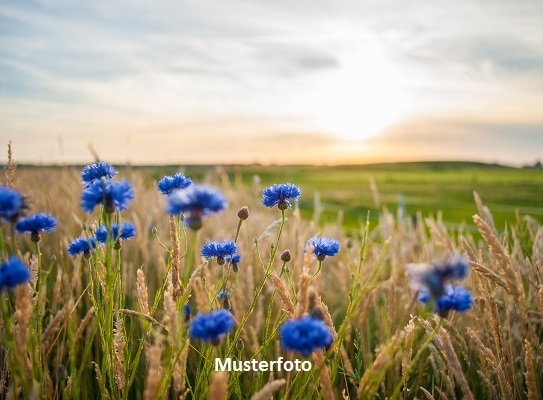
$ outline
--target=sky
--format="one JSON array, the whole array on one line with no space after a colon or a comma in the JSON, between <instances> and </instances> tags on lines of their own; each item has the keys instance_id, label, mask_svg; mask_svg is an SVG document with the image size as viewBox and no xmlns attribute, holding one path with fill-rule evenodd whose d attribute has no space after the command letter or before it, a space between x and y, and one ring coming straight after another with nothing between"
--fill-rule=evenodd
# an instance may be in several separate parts
<instances>
[{"instance_id":1,"label":"sky","mask_svg":"<svg viewBox=\"0 0 543 400\"><path fill-rule=\"evenodd\" d=\"M424 160L470 160L520 165L543 159L543 0L456 0L218 0L96 1L56 0L38 1L0 0L0 147L12 141L16 160L21 163L83 163L92 161L94 151L101 159L117 163L148 164L218 164L223 163L334 164Z\"/></svg>"}]
</instances>

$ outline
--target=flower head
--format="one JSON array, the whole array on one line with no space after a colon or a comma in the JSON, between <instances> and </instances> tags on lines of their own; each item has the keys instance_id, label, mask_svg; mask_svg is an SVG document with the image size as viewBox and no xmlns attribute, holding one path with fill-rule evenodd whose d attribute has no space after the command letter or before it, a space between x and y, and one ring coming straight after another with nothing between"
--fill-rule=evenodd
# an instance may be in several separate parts
<instances>
[{"instance_id":1,"label":"flower head","mask_svg":"<svg viewBox=\"0 0 543 400\"><path fill-rule=\"evenodd\" d=\"M104 178L108 180L112 179L117 173L117 172L111 164L106 162L95 162L84 167L81 174L82 183L87 185L100 180Z\"/></svg>"},{"instance_id":2,"label":"flower head","mask_svg":"<svg viewBox=\"0 0 543 400\"><path fill-rule=\"evenodd\" d=\"M193 319L189 327L189 334L192 339L198 339L209 343L218 344L221 338L227 334L234 327L234 319L231 313L224 309L213 311L208 314L199 314L195 317Z\"/></svg>"},{"instance_id":3,"label":"flower head","mask_svg":"<svg viewBox=\"0 0 543 400\"><path fill-rule=\"evenodd\" d=\"M202 256L208 259L215 257L217 257L217 261L219 265L224 264L226 256L232 256L236 253L237 249L237 245L232 241L224 241L222 242L206 242L203 246L201 252Z\"/></svg>"},{"instance_id":4,"label":"flower head","mask_svg":"<svg viewBox=\"0 0 543 400\"><path fill-rule=\"evenodd\" d=\"M469 269L469 265L466 259L456 253L446 262L437 261L430 264L407 264L407 272L410 279L410 283L413 289L419 291L425 289L429 291L431 295L435 297L440 296L445 292L445 285L448 281L455 280L461 280L468 276Z\"/></svg>"},{"instance_id":5,"label":"flower head","mask_svg":"<svg viewBox=\"0 0 543 400\"><path fill-rule=\"evenodd\" d=\"M202 217L221 211L226 208L228 204L223 194L218 190L205 186L191 185L185 189L175 190L168 196L167 212L172 215L178 215L182 213L187 213L185 221L191 229L196 230L200 229L202 225Z\"/></svg>"},{"instance_id":6,"label":"flower head","mask_svg":"<svg viewBox=\"0 0 543 400\"><path fill-rule=\"evenodd\" d=\"M313 248L313 253L319 261L323 261L326 256L333 256L337 254L340 249L340 245L337 240L325 237L316 237L316 236L309 239L306 243L306 247Z\"/></svg>"},{"instance_id":7,"label":"flower head","mask_svg":"<svg viewBox=\"0 0 543 400\"><path fill-rule=\"evenodd\" d=\"M81 204L80 204L84 211L91 213L97 205L104 204L106 213L111 213L115 211L119 211L126 210L130 201L134 199L134 193L129 182L123 180L119 182L103 181L99 180L91 183L84 189L81 198Z\"/></svg>"},{"instance_id":8,"label":"flower head","mask_svg":"<svg viewBox=\"0 0 543 400\"><path fill-rule=\"evenodd\" d=\"M128 240L136 235L136 229L134 225L130 223L123 223L119 226L117 223L113 223L111 227L111 240L116 241ZM103 243L107 242L108 236L107 227L103 225L96 228L95 235L98 242Z\"/></svg>"},{"instance_id":9,"label":"flower head","mask_svg":"<svg viewBox=\"0 0 543 400\"><path fill-rule=\"evenodd\" d=\"M21 233L30 233L31 235L32 241L38 242L40 239L40 232L46 232L48 233L56 229L57 224L57 220L49 214L43 213L38 213L19 221L16 225L17 231Z\"/></svg>"},{"instance_id":10,"label":"flower head","mask_svg":"<svg viewBox=\"0 0 543 400\"><path fill-rule=\"evenodd\" d=\"M191 179L186 177L182 173L178 173L173 176L165 176L158 182L157 187L160 192L167 195L171 194L174 190L179 189L184 189L194 184Z\"/></svg>"},{"instance_id":11,"label":"flower head","mask_svg":"<svg viewBox=\"0 0 543 400\"><path fill-rule=\"evenodd\" d=\"M0 291L6 289L10 290L14 288L18 285L28 282L31 278L29 267L21 260L15 256L11 256L8 261L6 261L0 264Z\"/></svg>"},{"instance_id":12,"label":"flower head","mask_svg":"<svg viewBox=\"0 0 543 400\"><path fill-rule=\"evenodd\" d=\"M329 347L334 340L329 327L322 320L309 316L305 316L300 319L292 320L284 323L280 328L281 346L289 351L296 351L307 357L315 350Z\"/></svg>"},{"instance_id":13,"label":"flower head","mask_svg":"<svg viewBox=\"0 0 543 400\"><path fill-rule=\"evenodd\" d=\"M8 222L16 222L18 218L25 214L28 207L26 203L25 198L18 192L14 190L4 186L0 187L0 218Z\"/></svg>"},{"instance_id":14,"label":"flower head","mask_svg":"<svg viewBox=\"0 0 543 400\"><path fill-rule=\"evenodd\" d=\"M276 184L267 188L263 190L262 202L264 206L271 208L277 205L280 210L284 210L291 206L291 201L297 201L301 193L301 189L294 185L290 183L284 184Z\"/></svg>"},{"instance_id":15,"label":"flower head","mask_svg":"<svg viewBox=\"0 0 543 400\"><path fill-rule=\"evenodd\" d=\"M470 292L461 285L453 287L451 284L446 284L444 294L441 296L435 298L435 312L439 314L445 314L450 310L454 310L462 312L469 310L473 304L473 299ZM427 305L430 300L431 294L427 289L423 289L419 295L419 301Z\"/></svg>"},{"instance_id":16,"label":"flower head","mask_svg":"<svg viewBox=\"0 0 543 400\"><path fill-rule=\"evenodd\" d=\"M68 252L72 257L78 254L83 253L85 258L90 258L91 250L95 249L97 245L96 238L79 237L74 240L68 247Z\"/></svg>"}]
</instances>

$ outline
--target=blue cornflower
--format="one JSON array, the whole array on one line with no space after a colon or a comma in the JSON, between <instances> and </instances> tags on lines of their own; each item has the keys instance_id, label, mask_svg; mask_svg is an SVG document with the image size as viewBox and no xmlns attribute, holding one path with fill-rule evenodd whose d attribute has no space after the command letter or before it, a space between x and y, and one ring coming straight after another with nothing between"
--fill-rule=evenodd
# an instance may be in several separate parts
<instances>
[{"instance_id":1,"label":"blue cornflower","mask_svg":"<svg viewBox=\"0 0 543 400\"><path fill-rule=\"evenodd\" d=\"M91 254L91 250L95 249L97 245L96 238L79 237L74 240L68 247L68 252L72 257L78 254L83 253L85 258L90 258Z\"/></svg>"},{"instance_id":2,"label":"blue cornflower","mask_svg":"<svg viewBox=\"0 0 543 400\"><path fill-rule=\"evenodd\" d=\"M224 309L213 311L208 314L198 314L192 321L189 328L189 333L191 338L200 340L217 345L222 337L226 335L234 327L234 318L230 312Z\"/></svg>"},{"instance_id":3,"label":"blue cornflower","mask_svg":"<svg viewBox=\"0 0 543 400\"><path fill-rule=\"evenodd\" d=\"M313 253L319 261L323 261L326 256L333 256L337 254L340 249L340 245L337 240L325 237L316 237L316 236L309 239L306 243L306 247L313 247Z\"/></svg>"},{"instance_id":4,"label":"blue cornflower","mask_svg":"<svg viewBox=\"0 0 543 400\"><path fill-rule=\"evenodd\" d=\"M31 274L28 266L24 264L24 262L15 256L11 256L8 261L4 261L4 262L0 264L0 292L6 289L10 290L14 288L18 285L28 282L31 278Z\"/></svg>"},{"instance_id":5,"label":"blue cornflower","mask_svg":"<svg viewBox=\"0 0 543 400\"><path fill-rule=\"evenodd\" d=\"M167 195L171 194L174 190L179 189L184 189L194 184L191 179L186 177L182 173L178 173L173 176L165 176L158 182L157 187L160 192Z\"/></svg>"},{"instance_id":6,"label":"blue cornflower","mask_svg":"<svg viewBox=\"0 0 543 400\"><path fill-rule=\"evenodd\" d=\"M215 257L217 257L217 263L220 265L224 265L226 256L232 256L237 250L237 245L232 241L225 241L221 242L206 242L203 246L201 252L202 256L208 259Z\"/></svg>"},{"instance_id":7,"label":"blue cornflower","mask_svg":"<svg viewBox=\"0 0 543 400\"><path fill-rule=\"evenodd\" d=\"M175 190L168 196L167 212L172 215L178 215L182 213L187 213L185 222L191 229L196 230L200 229L202 225L202 217L221 211L228 206L226 199L220 191L206 186L191 185L185 189Z\"/></svg>"},{"instance_id":8,"label":"blue cornflower","mask_svg":"<svg viewBox=\"0 0 543 400\"><path fill-rule=\"evenodd\" d=\"M458 254L454 254L445 262L437 261L430 264L411 264L407 265L407 270L411 285L414 290L421 291L426 288L432 296L436 297L440 296L444 293L446 281L455 280L461 280L467 277L469 270L469 263L465 258Z\"/></svg>"},{"instance_id":9,"label":"blue cornflower","mask_svg":"<svg viewBox=\"0 0 543 400\"><path fill-rule=\"evenodd\" d=\"M264 206L272 208L277 205L280 210L285 210L291 206L290 202L298 200L298 199L301 194L301 189L294 185L290 183L284 184L276 184L263 190L262 202Z\"/></svg>"},{"instance_id":10,"label":"blue cornflower","mask_svg":"<svg viewBox=\"0 0 543 400\"><path fill-rule=\"evenodd\" d=\"M0 187L0 217L7 222L11 222L12 223L16 222L18 218L25 214L27 207L25 199L20 193L14 190L4 186Z\"/></svg>"},{"instance_id":11,"label":"blue cornflower","mask_svg":"<svg viewBox=\"0 0 543 400\"><path fill-rule=\"evenodd\" d=\"M129 182L123 180L119 183L108 181L95 181L89 184L83 191L81 197L81 206L84 211L91 213L97 205L102 204L105 206L105 213L112 213L115 211L119 211L126 210L130 201L134 199L134 193Z\"/></svg>"},{"instance_id":12,"label":"blue cornflower","mask_svg":"<svg viewBox=\"0 0 543 400\"><path fill-rule=\"evenodd\" d=\"M230 295L230 291L228 290L222 290L217 294L217 297L219 300L226 299L224 298L228 299Z\"/></svg>"},{"instance_id":13,"label":"blue cornflower","mask_svg":"<svg viewBox=\"0 0 543 400\"><path fill-rule=\"evenodd\" d=\"M43 213L38 213L24 219L20 221L16 224L16 228L18 232L23 233L31 233L31 240L34 242L40 242L40 232L45 232L49 233L56 229L57 224L57 220L49 214Z\"/></svg>"},{"instance_id":14,"label":"blue cornflower","mask_svg":"<svg viewBox=\"0 0 543 400\"><path fill-rule=\"evenodd\" d=\"M185 322L186 322L190 321L191 317L191 308L189 304L188 303L184 305L184 310Z\"/></svg>"},{"instance_id":15,"label":"blue cornflower","mask_svg":"<svg viewBox=\"0 0 543 400\"><path fill-rule=\"evenodd\" d=\"M470 309L473 304L473 299L470 292L461 285L453 287L451 284L446 284L443 296L435 297L435 312L439 314L445 314L450 310L454 310L462 312ZM428 289L423 289L420 293L418 299L422 303L426 304L430 301L431 295Z\"/></svg>"},{"instance_id":16,"label":"blue cornflower","mask_svg":"<svg viewBox=\"0 0 543 400\"><path fill-rule=\"evenodd\" d=\"M117 223L113 223L111 227L111 240L116 241L128 240L136 235L136 229L134 225L130 223L123 223L119 226ZM96 239L101 243L105 243L107 240L108 234L106 226L102 225L97 228L95 232Z\"/></svg>"},{"instance_id":17,"label":"blue cornflower","mask_svg":"<svg viewBox=\"0 0 543 400\"><path fill-rule=\"evenodd\" d=\"M109 180L113 178L117 173L117 172L111 164L106 162L95 162L84 167L81 174L82 179L82 183L87 185L92 183L103 178Z\"/></svg>"},{"instance_id":18,"label":"blue cornflower","mask_svg":"<svg viewBox=\"0 0 543 400\"><path fill-rule=\"evenodd\" d=\"M468 274L469 270L469 263L464 257L457 253L456 253L451 256L447 262L434 262L434 268L438 271L441 276L451 279L455 279L462 280L466 278Z\"/></svg>"},{"instance_id":19,"label":"blue cornflower","mask_svg":"<svg viewBox=\"0 0 543 400\"><path fill-rule=\"evenodd\" d=\"M309 316L304 316L303 318L285 322L280 328L281 346L289 351L296 351L307 357L316 349L328 348L333 343L333 337L329 328L322 320Z\"/></svg>"},{"instance_id":20,"label":"blue cornflower","mask_svg":"<svg viewBox=\"0 0 543 400\"><path fill-rule=\"evenodd\" d=\"M225 257L225 261L227 264L231 264L232 269L234 272L238 272L239 268L239 264L241 261L241 256L237 253L232 256L229 256Z\"/></svg>"}]
</instances>

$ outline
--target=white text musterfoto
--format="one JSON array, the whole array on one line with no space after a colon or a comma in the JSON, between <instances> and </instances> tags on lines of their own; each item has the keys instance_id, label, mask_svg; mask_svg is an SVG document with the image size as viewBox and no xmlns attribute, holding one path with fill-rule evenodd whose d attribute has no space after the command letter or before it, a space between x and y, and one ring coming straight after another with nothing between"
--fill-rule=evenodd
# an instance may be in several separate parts
<instances>
[{"instance_id":1,"label":"white text musterfoto","mask_svg":"<svg viewBox=\"0 0 543 400\"><path fill-rule=\"evenodd\" d=\"M214 366L216 371L256 372L277 371L294 371L298 372L303 371L310 371L312 368L312 364L310 361L306 360L301 361L297 359L291 360L285 360L280 356L277 360L269 361L259 361L255 359L249 360L240 360L229 358L222 360L219 358L215 358Z\"/></svg>"}]
</instances>

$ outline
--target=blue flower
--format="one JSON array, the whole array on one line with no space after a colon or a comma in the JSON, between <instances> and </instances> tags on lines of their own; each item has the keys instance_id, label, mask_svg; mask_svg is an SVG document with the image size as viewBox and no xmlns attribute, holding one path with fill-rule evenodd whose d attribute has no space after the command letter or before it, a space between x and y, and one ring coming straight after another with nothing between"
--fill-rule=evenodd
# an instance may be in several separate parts
<instances>
[{"instance_id":1,"label":"blue flower","mask_svg":"<svg viewBox=\"0 0 543 400\"><path fill-rule=\"evenodd\" d=\"M237 253L232 256L227 256L225 259L226 263L230 263L234 265L235 264L239 264L241 260L241 256Z\"/></svg>"},{"instance_id":2,"label":"blue flower","mask_svg":"<svg viewBox=\"0 0 543 400\"><path fill-rule=\"evenodd\" d=\"M237 245L232 241L224 241L222 242L206 242L203 246L201 252L202 256L208 259L215 257L217 257L217 261L219 265L224 264L226 256L232 256L237 250Z\"/></svg>"},{"instance_id":3,"label":"blue flower","mask_svg":"<svg viewBox=\"0 0 543 400\"><path fill-rule=\"evenodd\" d=\"M119 226L117 223L113 223L111 227L111 240L116 241L128 240L136 235L136 229L134 225L130 223L123 223ZM107 239L107 227L103 225L97 228L95 232L96 239L101 243L106 243Z\"/></svg>"},{"instance_id":4,"label":"blue flower","mask_svg":"<svg viewBox=\"0 0 543 400\"><path fill-rule=\"evenodd\" d=\"M90 258L91 250L95 249L97 245L96 238L79 237L70 244L68 248L68 253L72 256L83 253L85 258Z\"/></svg>"},{"instance_id":5,"label":"blue flower","mask_svg":"<svg viewBox=\"0 0 543 400\"><path fill-rule=\"evenodd\" d=\"M11 222L14 223L20 216L24 215L27 208L28 208L26 204L25 199L20 193L14 190L4 186L0 187L0 217L7 222Z\"/></svg>"},{"instance_id":6,"label":"blue flower","mask_svg":"<svg viewBox=\"0 0 543 400\"><path fill-rule=\"evenodd\" d=\"M189 333L191 338L214 344L218 344L221 338L231 331L234 325L234 319L231 313L224 309L213 311L208 314L198 314L192 321L189 327Z\"/></svg>"},{"instance_id":7,"label":"blue flower","mask_svg":"<svg viewBox=\"0 0 543 400\"><path fill-rule=\"evenodd\" d=\"M444 294L441 296L435 298L435 312L439 314L445 314L450 310L454 310L462 312L469 310L473 304L473 299L470 292L461 285L453 287L451 284L446 284ZM418 300L426 305L430 301L431 295L428 289L424 289L420 292Z\"/></svg>"},{"instance_id":8,"label":"blue flower","mask_svg":"<svg viewBox=\"0 0 543 400\"><path fill-rule=\"evenodd\" d=\"M191 185L185 189L175 190L168 196L168 203L166 211L171 215L178 215L182 213L187 213L185 222L191 229L196 230L200 229L202 225L202 217L219 212L226 208L228 204L223 194L218 190L205 186Z\"/></svg>"},{"instance_id":9,"label":"blue flower","mask_svg":"<svg viewBox=\"0 0 543 400\"><path fill-rule=\"evenodd\" d=\"M112 179L117 173L117 172L111 164L106 162L95 162L95 163L85 166L82 171L81 175L82 179L82 183L87 184L87 185L100 180L104 178L108 180Z\"/></svg>"},{"instance_id":10,"label":"blue flower","mask_svg":"<svg viewBox=\"0 0 543 400\"><path fill-rule=\"evenodd\" d=\"M306 247L313 247L313 253L319 261L323 261L326 256L333 256L337 254L340 249L340 245L337 240L325 237L311 237L306 243Z\"/></svg>"},{"instance_id":11,"label":"blue flower","mask_svg":"<svg viewBox=\"0 0 543 400\"><path fill-rule=\"evenodd\" d=\"M322 320L309 316L305 316L302 318L286 322L280 327L281 346L289 351L296 351L307 357L316 349L328 348L333 343L333 337L329 328Z\"/></svg>"},{"instance_id":12,"label":"blue flower","mask_svg":"<svg viewBox=\"0 0 543 400\"><path fill-rule=\"evenodd\" d=\"M462 280L466 278L468 274L469 270L469 264L467 260L459 254L457 252L451 256L447 262L435 262L434 267L439 274L445 278L452 279Z\"/></svg>"},{"instance_id":13,"label":"blue flower","mask_svg":"<svg viewBox=\"0 0 543 400\"><path fill-rule=\"evenodd\" d=\"M186 177L182 173L178 173L173 176L165 176L158 182L157 187L161 193L167 195L171 194L174 190L179 189L184 189L194 184L191 179Z\"/></svg>"},{"instance_id":14,"label":"blue flower","mask_svg":"<svg viewBox=\"0 0 543 400\"><path fill-rule=\"evenodd\" d=\"M228 299L230 296L230 291L228 290L222 290L217 294L217 298L220 300L224 299Z\"/></svg>"},{"instance_id":15,"label":"blue flower","mask_svg":"<svg viewBox=\"0 0 543 400\"><path fill-rule=\"evenodd\" d=\"M32 241L37 242L40 240L40 232L45 232L49 233L56 229L57 224L57 220L49 214L43 213L38 213L24 219L20 221L16 224L16 228L18 232L23 233L30 233L31 235Z\"/></svg>"},{"instance_id":16,"label":"blue flower","mask_svg":"<svg viewBox=\"0 0 543 400\"><path fill-rule=\"evenodd\" d=\"M445 262L437 261L430 264L411 264L407 265L407 270L411 285L414 290L422 291L424 289L428 290L432 296L437 297L442 295L445 290L445 285L448 281L455 280L461 280L467 277L469 270L469 263L465 258L458 254L454 254Z\"/></svg>"},{"instance_id":17,"label":"blue flower","mask_svg":"<svg viewBox=\"0 0 543 400\"><path fill-rule=\"evenodd\" d=\"M129 201L134 200L134 193L129 182L122 180L121 182L117 183L109 181L95 181L87 186L83 191L81 198L81 206L83 210L91 214L96 206L102 204L105 206L105 212L110 213L117 211L127 210Z\"/></svg>"},{"instance_id":18,"label":"blue flower","mask_svg":"<svg viewBox=\"0 0 543 400\"><path fill-rule=\"evenodd\" d=\"M301 194L301 189L294 185L290 183L284 184L276 184L263 190L262 202L264 206L272 208L277 205L280 210L284 210L291 206L290 202L298 200L298 199Z\"/></svg>"},{"instance_id":19,"label":"blue flower","mask_svg":"<svg viewBox=\"0 0 543 400\"><path fill-rule=\"evenodd\" d=\"M0 266L0 291L7 289L11 290L18 285L28 282L31 278L29 267L21 260L15 256L11 256L8 261L3 262Z\"/></svg>"}]
</instances>

